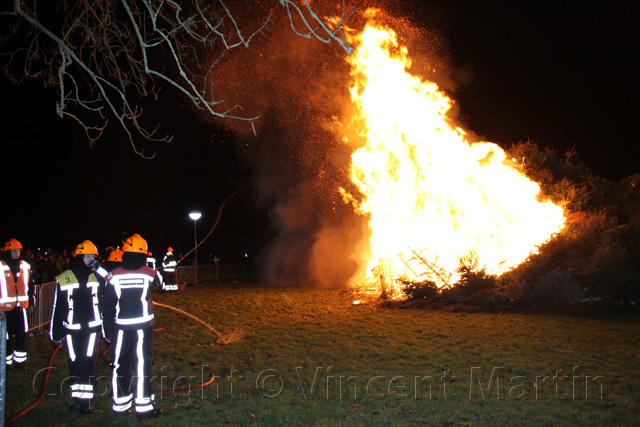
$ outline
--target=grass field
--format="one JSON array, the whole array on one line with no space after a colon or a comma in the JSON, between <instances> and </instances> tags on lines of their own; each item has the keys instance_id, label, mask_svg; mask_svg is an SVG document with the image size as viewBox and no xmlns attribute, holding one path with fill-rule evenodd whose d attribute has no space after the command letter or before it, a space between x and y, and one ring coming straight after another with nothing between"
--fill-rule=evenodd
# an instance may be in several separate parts
<instances>
[{"instance_id":1,"label":"grass field","mask_svg":"<svg viewBox=\"0 0 640 427\"><path fill-rule=\"evenodd\" d=\"M449 313L415 309L384 308L373 298L354 306L351 291L269 287L238 283L234 284L202 284L174 294L154 294L154 301L189 312L215 328L214 332L188 316L167 308L156 306L154 385L158 405L165 412L161 418L145 422L151 425L420 425L640 425L640 364L637 352L640 347L640 319L633 317L586 318L551 315L486 314ZM85 418L69 411L66 352L60 351L55 357L44 401L12 425L140 425L134 416L115 418L111 412L109 364L100 358L95 415ZM30 339L29 373L8 371L6 420L31 404L38 396L49 357L54 347L46 336L34 336ZM195 388L210 379L210 371L215 374L215 381L205 388ZM176 392L162 395L161 389Z\"/></svg>"}]
</instances>

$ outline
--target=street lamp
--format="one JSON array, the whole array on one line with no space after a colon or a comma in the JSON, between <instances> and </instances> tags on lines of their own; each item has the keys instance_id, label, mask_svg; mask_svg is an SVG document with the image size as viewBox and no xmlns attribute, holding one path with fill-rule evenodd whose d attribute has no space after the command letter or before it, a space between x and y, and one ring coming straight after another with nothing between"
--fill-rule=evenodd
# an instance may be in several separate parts
<instances>
[{"instance_id":1,"label":"street lamp","mask_svg":"<svg viewBox=\"0 0 640 427\"><path fill-rule=\"evenodd\" d=\"M197 245L198 247L197 238L197 229L196 224L197 220L201 218L202 215L200 211L192 211L189 213L189 217L194 221L194 230L195 252L195 260L194 265L198 265L197 252Z\"/></svg>"}]
</instances>

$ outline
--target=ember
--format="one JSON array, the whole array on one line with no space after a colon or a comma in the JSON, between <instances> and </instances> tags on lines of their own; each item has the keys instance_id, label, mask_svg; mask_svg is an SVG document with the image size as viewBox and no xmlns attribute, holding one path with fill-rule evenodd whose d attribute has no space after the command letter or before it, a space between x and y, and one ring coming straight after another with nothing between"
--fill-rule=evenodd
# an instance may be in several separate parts
<instances>
[{"instance_id":1,"label":"ember","mask_svg":"<svg viewBox=\"0 0 640 427\"><path fill-rule=\"evenodd\" d=\"M407 73L412 63L407 48L398 45L395 31L373 23L373 17L363 31L352 40L355 50L347 59L353 79L350 91L355 113L342 127L356 133L342 136L345 143L359 146L351 156L350 178L361 194L352 194L340 187L345 201L353 204L359 213L369 218L371 256L366 269L368 277L395 282L397 278L434 281L441 286L457 281L456 270L463 259L492 274L500 274L518 265L542 243L563 227L565 218L561 207L538 198L540 187L519 171L517 162L509 159L498 145L488 142L471 142L465 130L455 125L448 115L453 103L436 84Z\"/></svg>"}]
</instances>

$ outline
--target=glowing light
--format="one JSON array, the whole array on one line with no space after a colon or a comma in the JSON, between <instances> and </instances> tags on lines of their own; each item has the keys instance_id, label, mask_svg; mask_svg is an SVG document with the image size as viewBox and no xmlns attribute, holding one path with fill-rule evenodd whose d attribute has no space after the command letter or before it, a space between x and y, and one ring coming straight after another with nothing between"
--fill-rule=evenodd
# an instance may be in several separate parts
<instances>
[{"instance_id":1,"label":"glowing light","mask_svg":"<svg viewBox=\"0 0 640 427\"><path fill-rule=\"evenodd\" d=\"M396 35L392 30L370 23L352 42L355 46L355 52L348 57L353 83L349 91L356 111L344 129L357 130L358 136L344 135L344 141L361 145L352 155L350 175L362 196L349 194L346 190L340 189L346 202L354 204L361 214L368 216L371 230L370 247L372 255L367 267L367 274L376 277L434 280L439 286L455 282L457 269L462 258L472 259L489 273L500 274L522 262L542 243L564 226L564 216L562 208L548 201L538 201L539 185L526 177L498 145L488 142L470 143L463 129L454 125L447 115L453 103L436 84L407 73L411 63L406 47L398 46Z\"/></svg>"},{"instance_id":2,"label":"glowing light","mask_svg":"<svg viewBox=\"0 0 640 427\"><path fill-rule=\"evenodd\" d=\"M197 235L197 228L196 226L197 220L201 218L202 214L200 211L192 211L189 213L189 217L194 221L194 244L195 256L194 265L198 265L198 257L197 250L198 246Z\"/></svg>"}]
</instances>

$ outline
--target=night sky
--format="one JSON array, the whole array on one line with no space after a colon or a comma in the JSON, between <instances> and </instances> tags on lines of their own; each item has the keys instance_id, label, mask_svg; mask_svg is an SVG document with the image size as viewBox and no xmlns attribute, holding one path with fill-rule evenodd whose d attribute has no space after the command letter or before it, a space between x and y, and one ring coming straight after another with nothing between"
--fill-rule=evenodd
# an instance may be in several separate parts
<instances>
[{"instance_id":1,"label":"night sky","mask_svg":"<svg viewBox=\"0 0 640 427\"><path fill-rule=\"evenodd\" d=\"M16 87L2 77L1 121L3 152L1 156L5 205L0 239L18 238L27 247L68 248L85 239L91 239L101 248L119 244L123 234L140 233L148 240L151 250L161 255L169 244L182 254L193 247L193 223L188 217L189 210L201 209L204 217L198 222L198 236L202 238L214 224L220 205L232 192L243 191L229 202L218 228L198 253L202 263L209 254L220 255L232 262L257 255L273 231L266 214L270 204L253 191L256 182L250 165L239 155L234 134L202 117L183 101L166 90L157 105L148 105L147 113L160 119L163 131L174 135L174 144L147 145L146 153L156 152L156 159L146 161L134 154L121 130L113 122L95 147L89 147L81 129L68 119L62 120L55 115L56 92L29 83ZM532 2L531 6L501 2L416 2L411 9L392 12L439 36L441 44L446 44L448 67L457 86L453 97L461 110L460 119L466 128L504 147L528 139L563 152L574 146L580 159L597 175L616 180L640 171L631 150L638 142L637 132L639 89L637 70L632 66L638 49L638 5L586 5L581 2Z\"/></svg>"}]
</instances>

